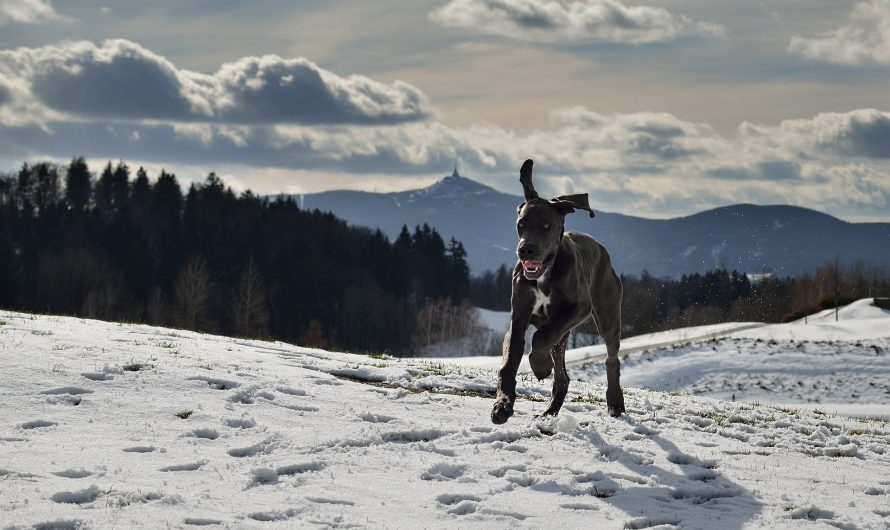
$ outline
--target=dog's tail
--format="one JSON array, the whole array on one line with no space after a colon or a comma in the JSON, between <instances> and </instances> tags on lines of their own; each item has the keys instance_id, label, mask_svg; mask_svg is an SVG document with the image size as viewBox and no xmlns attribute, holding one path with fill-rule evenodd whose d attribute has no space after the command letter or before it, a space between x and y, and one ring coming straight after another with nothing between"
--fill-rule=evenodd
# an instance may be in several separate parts
<instances>
[{"instance_id":1,"label":"dog's tail","mask_svg":"<svg viewBox=\"0 0 890 530\"><path fill-rule=\"evenodd\" d=\"M532 179L533 159L527 159L523 164L520 170L520 183L523 185L524 197L527 202L539 198L539 196L532 183Z\"/></svg>"}]
</instances>

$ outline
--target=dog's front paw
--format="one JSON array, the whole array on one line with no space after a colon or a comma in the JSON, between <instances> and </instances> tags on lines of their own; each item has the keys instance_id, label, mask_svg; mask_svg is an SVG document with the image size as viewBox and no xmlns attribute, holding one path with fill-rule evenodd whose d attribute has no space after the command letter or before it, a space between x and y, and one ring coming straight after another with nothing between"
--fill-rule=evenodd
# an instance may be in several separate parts
<instances>
[{"instance_id":1,"label":"dog's front paw","mask_svg":"<svg viewBox=\"0 0 890 530\"><path fill-rule=\"evenodd\" d=\"M608 390L606 394L607 407L609 415L616 418L625 412L625 407L623 393L620 388L614 391Z\"/></svg>"},{"instance_id":2,"label":"dog's front paw","mask_svg":"<svg viewBox=\"0 0 890 530\"><path fill-rule=\"evenodd\" d=\"M540 414L535 416L536 419L545 419L549 417L558 417L560 409L558 408L549 407L547 410Z\"/></svg>"},{"instance_id":3,"label":"dog's front paw","mask_svg":"<svg viewBox=\"0 0 890 530\"><path fill-rule=\"evenodd\" d=\"M494 404L491 414L491 421L495 424L504 424L513 414L513 401L507 395L502 395L497 398Z\"/></svg>"}]
</instances>

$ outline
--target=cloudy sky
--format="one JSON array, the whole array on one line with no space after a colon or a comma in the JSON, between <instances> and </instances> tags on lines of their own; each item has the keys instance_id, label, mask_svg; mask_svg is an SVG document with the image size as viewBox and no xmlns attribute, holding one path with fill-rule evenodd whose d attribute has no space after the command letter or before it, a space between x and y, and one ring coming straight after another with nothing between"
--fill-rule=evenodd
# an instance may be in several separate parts
<instances>
[{"instance_id":1,"label":"cloudy sky","mask_svg":"<svg viewBox=\"0 0 890 530\"><path fill-rule=\"evenodd\" d=\"M392 191L424 186L449 173L456 158L464 175L518 195L517 170L524 158L535 158L538 187L548 194L589 191L594 208L652 217L672 217L730 203L794 204L822 210L850 221L890 220L890 0L771 0L740 2L701 0L524 0L304 1L160 0L152 2L0 0L0 170L12 170L26 160L65 160L85 155L96 171L107 159L123 159L156 174L163 166L188 182L216 170L234 187L261 192L310 192L340 188Z\"/></svg>"}]
</instances>

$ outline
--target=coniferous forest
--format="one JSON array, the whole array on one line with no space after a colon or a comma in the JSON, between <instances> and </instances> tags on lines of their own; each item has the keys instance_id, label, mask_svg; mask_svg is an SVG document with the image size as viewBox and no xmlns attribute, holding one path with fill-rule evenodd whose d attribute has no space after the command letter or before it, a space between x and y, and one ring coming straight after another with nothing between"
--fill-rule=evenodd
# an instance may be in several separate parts
<instances>
[{"instance_id":1,"label":"coniferous forest","mask_svg":"<svg viewBox=\"0 0 890 530\"><path fill-rule=\"evenodd\" d=\"M483 330L472 306L509 311L512 269L504 266L471 279L463 244L453 239L447 242L430 226L405 227L392 243L380 230L349 226L329 213L302 210L293 199L268 200L247 192L236 195L213 173L184 192L175 175L163 171L152 178L140 167L134 172L125 162L109 163L96 176L81 157L64 166L47 163L24 164L18 172L0 176L0 308L154 324L236 336L278 339L309 346L405 356L430 352L436 344L449 344L464 354L498 353L497 338ZM885 264L852 264L828 263L796 278L769 277L753 282L744 274L718 270L671 279L622 275L624 336L695 325L732 321L780 322L867 296L890 295L890 275ZM580 333L595 334L589 322Z\"/></svg>"},{"instance_id":2,"label":"coniferous forest","mask_svg":"<svg viewBox=\"0 0 890 530\"><path fill-rule=\"evenodd\" d=\"M452 329L467 328L441 319L466 320L473 315L464 300L469 296L469 271L462 243L452 240L447 243L428 225L407 229L392 243L378 230L351 227L331 214L301 210L292 199L269 201L247 192L236 196L215 174L183 191L175 175L163 171L152 180L141 167L134 172L124 162L108 163L98 175L93 175L82 157L61 168L49 163L24 164L18 172L0 178L0 308L154 324L237 336L274 338L312 346L336 348L358 352L385 352L407 356L418 342L418 316L426 306L448 309L434 326Z\"/></svg>"}]
</instances>

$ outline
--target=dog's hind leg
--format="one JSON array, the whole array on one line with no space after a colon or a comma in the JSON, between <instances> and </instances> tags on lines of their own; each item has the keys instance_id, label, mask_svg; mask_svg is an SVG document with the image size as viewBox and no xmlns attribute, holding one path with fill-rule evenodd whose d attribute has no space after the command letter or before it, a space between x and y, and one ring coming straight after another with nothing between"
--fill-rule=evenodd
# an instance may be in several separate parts
<instances>
[{"instance_id":1,"label":"dog's hind leg","mask_svg":"<svg viewBox=\"0 0 890 530\"><path fill-rule=\"evenodd\" d=\"M620 305L617 311L606 311L594 312L594 319L600 334L606 343L607 351L607 358L605 362L607 370L607 387L606 398L609 416L617 417L625 412L623 393L620 383L620 361L618 355L620 344Z\"/></svg>"},{"instance_id":2,"label":"dog's hind leg","mask_svg":"<svg viewBox=\"0 0 890 530\"><path fill-rule=\"evenodd\" d=\"M557 416L563 404L569 385L569 378L567 374L565 363L565 352L569 335L567 332L558 343L554 345L551 352L552 364L554 371L554 379L550 404L547 409L541 416L551 415Z\"/></svg>"},{"instance_id":3,"label":"dog's hind leg","mask_svg":"<svg viewBox=\"0 0 890 530\"><path fill-rule=\"evenodd\" d=\"M532 350L529 355L529 364L535 376L539 381L548 378L554 367L554 357L551 352L543 351L536 351Z\"/></svg>"}]
</instances>

